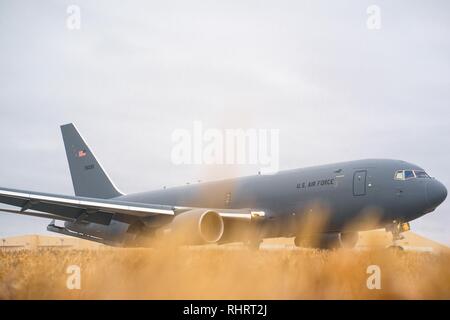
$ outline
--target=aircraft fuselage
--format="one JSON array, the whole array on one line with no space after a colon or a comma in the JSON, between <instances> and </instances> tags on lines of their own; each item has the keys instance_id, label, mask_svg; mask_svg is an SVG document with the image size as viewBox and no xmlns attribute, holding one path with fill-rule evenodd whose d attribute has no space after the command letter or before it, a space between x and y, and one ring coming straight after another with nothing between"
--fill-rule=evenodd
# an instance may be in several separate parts
<instances>
[{"instance_id":1,"label":"aircraft fuselage","mask_svg":"<svg viewBox=\"0 0 450 320\"><path fill-rule=\"evenodd\" d=\"M191 207L232 209L249 208L265 212L264 224L266 232L265 236L283 236L287 237L295 235L298 229L298 223L308 214L325 213L328 218L323 232L337 232L365 228L360 222L372 220L367 228L382 227L394 221L408 222L434 210L445 198L447 194L445 187L437 180L426 176L418 177L414 176L401 179L395 177L396 173L402 170L426 174L419 166L399 160L369 159L284 171L271 175L259 175L171 188L119 197L123 201L146 203L155 203Z\"/></svg>"}]
</instances>

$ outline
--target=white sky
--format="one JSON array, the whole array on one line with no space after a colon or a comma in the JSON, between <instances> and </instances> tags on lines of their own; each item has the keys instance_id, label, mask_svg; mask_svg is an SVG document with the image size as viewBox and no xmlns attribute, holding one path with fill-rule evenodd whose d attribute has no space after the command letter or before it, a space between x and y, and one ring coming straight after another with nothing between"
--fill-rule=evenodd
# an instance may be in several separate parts
<instances>
[{"instance_id":1,"label":"white sky","mask_svg":"<svg viewBox=\"0 0 450 320\"><path fill-rule=\"evenodd\" d=\"M59 193L73 193L59 129L60 124L75 122L118 186L128 193L181 184L187 181L206 180L255 173L256 167L174 165L171 161L171 133L178 128L191 129L193 121L200 120L208 128L280 128L280 167L284 169L363 158L396 158L419 164L449 187L450 141L449 111L450 95L450 2L446 1L230 1L193 0L189 1L32 1L0 0L0 186ZM413 230L450 245L449 226L449 200L434 212L413 223ZM0 214L0 236L44 232L47 220ZM71 31L66 28L68 4L77 4L81 10L81 30ZM368 5L377 4L381 10L381 30L369 30L366 25Z\"/></svg>"}]
</instances>

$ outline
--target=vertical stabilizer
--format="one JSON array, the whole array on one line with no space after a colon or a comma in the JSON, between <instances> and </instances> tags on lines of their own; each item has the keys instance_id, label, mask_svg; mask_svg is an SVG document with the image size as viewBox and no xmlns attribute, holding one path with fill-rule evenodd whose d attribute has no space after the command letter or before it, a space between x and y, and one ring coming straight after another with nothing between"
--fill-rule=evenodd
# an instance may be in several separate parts
<instances>
[{"instance_id":1,"label":"vertical stabilizer","mask_svg":"<svg viewBox=\"0 0 450 320\"><path fill-rule=\"evenodd\" d=\"M118 190L92 152L73 124L66 124L61 127L62 134L64 142L71 175L75 194L77 196L106 199L117 197L123 194Z\"/></svg>"}]
</instances>

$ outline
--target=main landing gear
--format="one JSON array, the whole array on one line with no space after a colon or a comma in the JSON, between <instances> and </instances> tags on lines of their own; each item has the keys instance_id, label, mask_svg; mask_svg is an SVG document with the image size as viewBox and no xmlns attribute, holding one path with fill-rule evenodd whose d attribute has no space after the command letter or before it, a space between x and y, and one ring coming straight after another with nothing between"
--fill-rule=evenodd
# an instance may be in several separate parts
<instances>
[{"instance_id":1,"label":"main landing gear","mask_svg":"<svg viewBox=\"0 0 450 320\"><path fill-rule=\"evenodd\" d=\"M251 239L246 242L246 244L248 249L253 250L259 250L261 245L262 241L261 239Z\"/></svg>"},{"instance_id":2,"label":"main landing gear","mask_svg":"<svg viewBox=\"0 0 450 320\"><path fill-rule=\"evenodd\" d=\"M399 241L404 239L404 237L402 233L410 230L410 226L408 222L401 222L394 220L392 224L386 227L386 232L391 232L392 236L392 244L388 248L399 250L403 251L404 249L399 243Z\"/></svg>"}]
</instances>

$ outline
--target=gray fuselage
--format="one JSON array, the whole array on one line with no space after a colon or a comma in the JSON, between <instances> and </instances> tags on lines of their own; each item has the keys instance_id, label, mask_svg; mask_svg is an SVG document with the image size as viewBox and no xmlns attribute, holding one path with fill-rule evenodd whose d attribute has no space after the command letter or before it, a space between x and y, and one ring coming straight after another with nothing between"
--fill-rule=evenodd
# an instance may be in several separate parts
<instances>
[{"instance_id":1,"label":"gray fuselage","mask_svg":"<svg viewBox=\"0 0 450 320\"><path fill-rule=\"evenodd\" d=\"M365 229L357 222L376 217L376 227L383 227L394 221L408 222L434 210L446 198L447 190L438 180L428 177L415 177L403 180L394 179L398 170L424 170L418 166L404 161L383 159L367 159L284 171L271 175L259 175L171 188L148 192L126 195L116 198L124 201L144 203L154 203L179 206L207 208L236 209L248 208L264 211L266 215L263 223L266 227L264 237L293 236L298 229L298 221L307 214L314 214L314 210L326 210L328 219L324 232L341 232L351 228Z\"/></svg>"}]
</instances>

